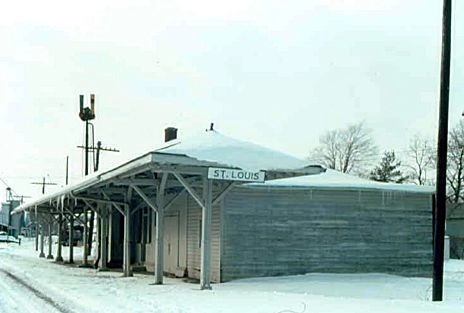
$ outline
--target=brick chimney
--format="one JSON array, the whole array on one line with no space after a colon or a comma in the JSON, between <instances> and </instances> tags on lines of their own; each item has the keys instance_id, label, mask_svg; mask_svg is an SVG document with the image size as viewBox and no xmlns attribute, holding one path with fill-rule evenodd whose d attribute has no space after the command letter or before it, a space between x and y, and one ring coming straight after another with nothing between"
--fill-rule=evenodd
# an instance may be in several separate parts
<instances>
[{"instance_id":1,"label":"brick chimney","mask_svg":"<svg viewBox=\"0 0 464 313\"><path fill-rule=\"evenodd\" d=\"M172 127L167 127L169 128L165 128L165 142L171 141L172 140L177 139L177 130L179 129Z\"/></svg>"}]
</instances>

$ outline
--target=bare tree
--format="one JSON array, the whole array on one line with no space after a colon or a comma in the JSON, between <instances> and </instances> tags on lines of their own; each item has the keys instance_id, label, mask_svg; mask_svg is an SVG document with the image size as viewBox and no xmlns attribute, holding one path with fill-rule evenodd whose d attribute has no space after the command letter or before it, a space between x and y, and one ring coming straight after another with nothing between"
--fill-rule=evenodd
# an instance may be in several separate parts
<instances>
[{"instance_id":1,"label":"bare tree","mask_svg":"<svg viewBox=\"0 0 464 313\"><path fill-rule=\"evenodd\" d=\"M449 136L448 159L447 173L448 191L448 199L452 202L456 203L464 201L464 181L463 183L464 175L464 122L461 121L450 131Z\"/></svg>"},{"instance_id":2,"label":"bare tree","mask_svg":"<svg viewBox=\"0 0 464 313\"><path fill-rule=\"evenodd\" d=\"M329 131L320 137L319 145L311 154L314 159L320 162L325 166L329 168L338 170L345 173L362 170L377 152L377 148L371 136L371 130L366 127L364 122L360 122L356 124L350 125L346 128L333 130Z\"/></svg>"},{"instance_id":3,"label":"bare tree","mask_svg":"<svg viewBox=\"0 0 464 313\"><path fill-rule=\"evenodd\" d=\"M409 169L408 175L412 180L415 183L419 185L424 185L433 183L434 179L433 177L431 178L427 175L431 172L435 173L434 171L434 167L436 155L435 151L436 151L432 145L431 141L425 138L420 135L416 134L411 140L408 148L407 153L409 163L407 166Z\"/></svg>"}]
</instances>

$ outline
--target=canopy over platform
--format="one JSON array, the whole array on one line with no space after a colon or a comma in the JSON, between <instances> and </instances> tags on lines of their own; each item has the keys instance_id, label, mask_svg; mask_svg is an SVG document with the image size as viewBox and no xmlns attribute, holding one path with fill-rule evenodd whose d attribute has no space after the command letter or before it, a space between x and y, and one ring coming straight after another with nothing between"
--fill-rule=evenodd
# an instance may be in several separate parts
<instances>
[{"instance_id":1,"label":"canopy over platform","mask_svg":"<svg viewBox=\"0 0 464 313\"><path fill-rule=\"evenodd\" d=\"M43 216L47 217L68 215L73 217L90 209L105 217L114 208L124 216L124 275L131 276L130 263L130 241L129 236L131 215L141 207L150 207L156 214L156 258L155 283L162 283L163 271L163 233L164 213L176 199L187 192L202 209L202 252L200 285L202 289L209 289L211 208L216 203L236 185L244 182L224 179L216 180L207 178L209 168L256 171L265 171L265 180L303 175L317 174L323 172L324 168L318 165L309 165L304 161L289 155L254 144L238 140L222 135L214 130L210 130L190 139L169 141L165 147L148 153L110 170L90 175L78 182L24 204L15 209L13 213L29 210L35 213L36 220Z\"/></svg>"},{"instance_id":2,"label":"canopy over platform","mask_svg":"<svg viewBox=\"0 0 464 313\"><path fill-rule=\"evenodd\" d=\"M73 184L64 187L59 190L34 199L16 208L13 213L36 207L48 213L49 204L61 197L69 197L73 198L82 195L101 197L102 192L109 196L116 201L125 202L120 191L132 185L149 186L153 184L156 174L165 173L175 173L191 175L206 175L208 167L217 167L250 170L261 170L266 171L266 181L278 178L317 174L326 170L319 165L308 164L308 162L284 153L255 144L225 136L212 129L185 140L174 140L167 143L165 147L155 150L107 171L94 173Z\"/></svg>"}]
</instances>

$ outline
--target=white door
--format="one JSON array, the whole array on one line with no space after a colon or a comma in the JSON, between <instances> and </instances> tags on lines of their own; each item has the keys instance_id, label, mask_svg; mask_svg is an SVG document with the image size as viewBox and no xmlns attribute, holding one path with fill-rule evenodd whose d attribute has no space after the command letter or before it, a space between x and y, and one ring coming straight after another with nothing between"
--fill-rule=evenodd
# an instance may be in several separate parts
<instances>
[{"instance_id":1,"label":"white door","mask_svg":"<svg viewBox=\"0 0 464 313\"><path fill-rule=\"evenodd\" d=\"M175 275L176 268L178 267L179 243L178 229L179 225L179 219L178 215L173 216L165 216L164 252L164 271Z\"/></svg>"}]
</instances>

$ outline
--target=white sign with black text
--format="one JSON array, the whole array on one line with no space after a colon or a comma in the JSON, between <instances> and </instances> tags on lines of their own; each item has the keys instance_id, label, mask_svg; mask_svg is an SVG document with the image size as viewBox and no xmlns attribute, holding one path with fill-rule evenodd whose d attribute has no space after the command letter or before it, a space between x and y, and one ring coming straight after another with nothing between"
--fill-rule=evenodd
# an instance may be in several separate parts
<instances>
[{"instance_id":1,"label":"white sign with black text","mask_svg":"<svg viewBox=\"0 0 464 313\"><path fill-rule=\"evenodd\" d=\"M239 181L256 182L265 182L265 171L251 171L234 169L216 168L208 168L208 179L223 180Z\"/></svg>"}]
</instances>

